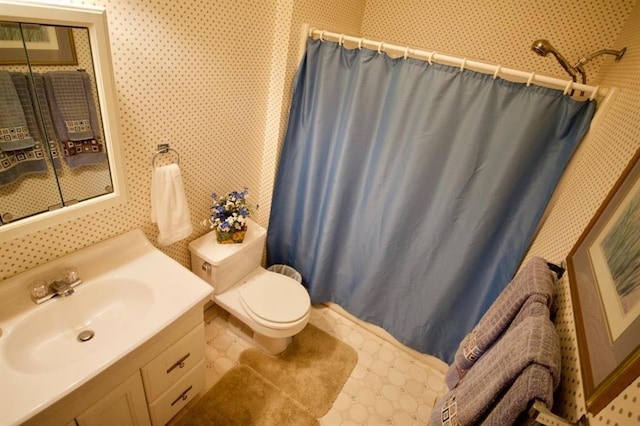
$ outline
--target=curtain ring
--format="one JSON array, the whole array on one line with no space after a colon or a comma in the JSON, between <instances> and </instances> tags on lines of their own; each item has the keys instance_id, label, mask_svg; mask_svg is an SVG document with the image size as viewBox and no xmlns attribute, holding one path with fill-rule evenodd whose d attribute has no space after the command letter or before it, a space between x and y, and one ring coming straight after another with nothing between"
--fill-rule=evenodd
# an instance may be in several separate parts
<instances>
[{"instance_id":1,"label":"curtain ring","mask_svg":"<svg viewBox=\"0 0 640 426\"><path fill-rule=\"evenodd\" d=\"M431 66L432 64L432 59L436 53L437 52L434 51L430 52L430 53L428 57L428 62Z\"/></svg>"},{"instance_id":2,"label":"curtain ring","mask_svg":"<svg viewBox=\"0 0 640 426\"><path fill-rule=\"evenodd\" d=\"M378 50L377 48L378 54L380 54L382 53L382 48L384 44L384 42L380 42L378 46Z\"/></svg>"},{"instance_id":3,"label":"curtain ring","mask_svg":"<svg viewBox=\"0 0 640 426\"><path fill-rule=\"evenodd\" d=\"M599 86L596 86L591 94L591 97L590 95L589 100L594 100L599 90Z\"/></svg>"},{"instance_id":4,"label":"curtain ring","mask_svg":"<svg viewBox=\"0 0 640 426\"><path fill-rule=\"evenodd\" d=\"M567 85L564 90L563 95L567 95L571 89L574 83L572 80L569 80Z\"/></svg>"},{"instance_id":5,"label":"curtain ring","mask_svg":"<svg viewBox=\"0 0 640 426\"><path fill-rule=\"evenodd\" d=\"M339 45L342 46L343 46L344 34L341 34L339 38Z\"/></svg>"},{"instance_id":6,"label":"curtain ring","mask_svg":"<svg viewBox=\"0 0 640 426\"><path fill-rule=\"evenodd\" d=\"M404 59L405 61L408 57L409 49L408 45L405 49L404 55Z\"/></svg>"},{"instance_id":7,"label":"curtain ring","mask_svg":"<svg viewBox=\"0 0 640 426\"><path fill-rule=\"evenodd\" d=\"M460 68L460 72L463 72L466 64L467 58L463 58Z\"/></svg>"},{"instance_id":8,"label":"curtain ring","mask_svg":"<svg viewBox=\"0 0 640 426\"><path fill-rule=\"evenodd\" d=\"M528 88L531 84L535 76L535 72L532 72L529 77L527 81L527 86Z\"/></svg>"},{"instance_id":9,"label":"curtain ring","mask_svg":"<svg viewBox=\"0 0 640 426\"><path fill-rule=\"evenodd\" d=\"M364 38L360 38L358 42L358 49L361 50L362 48L362 46Z\"/></svg>"},{"instance_id":10,"label":"curtain ring","mask_svg":"<svg viewBox=\"0 0 640 426\"><path fill-rule=\"evenodd\" d=\"M326 30L322 30L324 31L321 31L320 36L319 38L321 42L324 42L323 36L324 38L324 32L325 34Z\"/></svg>"},{"instance_id":11,"label":"curtain ring","mask_svg":"<svg viewBox=\"0 0 640 426\"><path fill-rule=\"evenodd\" d=\"M501 69L501 65L497 65L497 66L494 72L493 77L494 81L496 79Z\"/></svg>"}]
</instances>

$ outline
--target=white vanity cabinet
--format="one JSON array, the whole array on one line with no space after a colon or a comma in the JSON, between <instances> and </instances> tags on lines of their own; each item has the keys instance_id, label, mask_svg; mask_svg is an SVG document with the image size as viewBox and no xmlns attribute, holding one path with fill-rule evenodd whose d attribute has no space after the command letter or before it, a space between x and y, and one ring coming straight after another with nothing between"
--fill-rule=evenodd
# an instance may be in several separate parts
<instances>
[{"instance_id":1,"label":"white vanity cabinet","mask_svg":"<svg viewBox=\"0 0 640 426\"><path fill-rule=\"evenodd\" d=\"M116 425L123 426L136 426L149 425L150 423L144 390L139 372L136 372L125 381L110 392L87 410L75 418L75 424L82 426Z\"/></svg>"}]
</instances>

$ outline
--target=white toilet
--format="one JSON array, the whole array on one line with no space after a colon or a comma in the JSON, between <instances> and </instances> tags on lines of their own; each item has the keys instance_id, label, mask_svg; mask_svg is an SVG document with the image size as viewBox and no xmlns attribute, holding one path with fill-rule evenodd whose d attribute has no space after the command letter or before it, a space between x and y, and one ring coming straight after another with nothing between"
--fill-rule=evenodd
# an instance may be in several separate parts
<instances>
[{"instance_id":1,"label":"white toilet","mask_svg":"<svg viewBox=\"0 0 640 426\"><path fill-rule=\"evenodd\" d=\"M251 220L247 220L248 227L243 244L218 244L213 231L189 243L192 271L214 288L213 301L251 329L254 343L267 353L274 355L283 351L291 341L291 337L301 331L308 323L310 312L310 298L305 288L295 280L287 276L266 270L260 266L267 230Z\"/></svg>"}]
</instances>

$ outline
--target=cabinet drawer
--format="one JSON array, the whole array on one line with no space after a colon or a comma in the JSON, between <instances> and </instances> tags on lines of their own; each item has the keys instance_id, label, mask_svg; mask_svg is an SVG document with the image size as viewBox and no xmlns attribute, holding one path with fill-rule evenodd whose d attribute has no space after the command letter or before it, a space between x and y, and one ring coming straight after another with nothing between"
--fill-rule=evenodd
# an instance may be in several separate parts
<instances>
[{"instance_id":1,"label":"cabinet drawer","mask_svg":"<svg viewBox=\"0 0 640 426\"><path fill-rule=\"evenodd\" d=\"M147 364L141 369L144 386L148 401L153 402L168 388L181 378L199 362L204 358L204 324L201 323L182 338L174 343L170 347Z\"/></svg>"},{"instance_id":2,"label":"cabinet drawer","mask_svg":"<svg viewBox=\"0 0 640 426\"><path fill-rule=\"evenodd\" d=\"M149 404L149 412L152 424L156 426L164 425L173 417L205 387L205 371L204 360L201 360L197 365L186 373L186 375L164 393L155 401Z\"/></svg>"}]
</instances>

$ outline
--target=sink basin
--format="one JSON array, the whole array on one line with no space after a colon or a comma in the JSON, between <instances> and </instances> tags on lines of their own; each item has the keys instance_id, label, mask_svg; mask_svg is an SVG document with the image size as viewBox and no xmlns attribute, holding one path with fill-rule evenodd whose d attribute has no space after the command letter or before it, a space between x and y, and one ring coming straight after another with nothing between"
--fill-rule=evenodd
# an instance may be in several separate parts
<instances>
[{"instance_id":1,"label":"sink basin","mask_svg":"<svg viewBox=\"0 0 640 426\"><path fill-rule=\"evenodd\" d=\"M130 354L188 313L201 308L209 300L212 288L184 267L155 248L140 230L135 230L67 255L0 282L0 423L11 425L23 423L67 396ZM57 297L38 305L29 297L28 285L36 280L52 279L62 268L76 266L81 283L69 297Z\"/></svg>"},{"instance_id":2,"label":"sink basin","mask_svg":"<svg viewBox=\"0 0 640 426\"><path fill-rule=\"evenodd\" d=\"M143 319L149 312L154 300L153 290L143 282L121 277L115 277L108 280L99 280L88 285L79 285L71 296L54 298L38 309L23 317L3 339L2 354L10 365L21 372L38 374L65 367L98 351L103 351L123 333L127 333L127 327ZM85 341L78 340L79 333L88 330L93 331L93 337Z\"/></svg>"}]
</instances>

